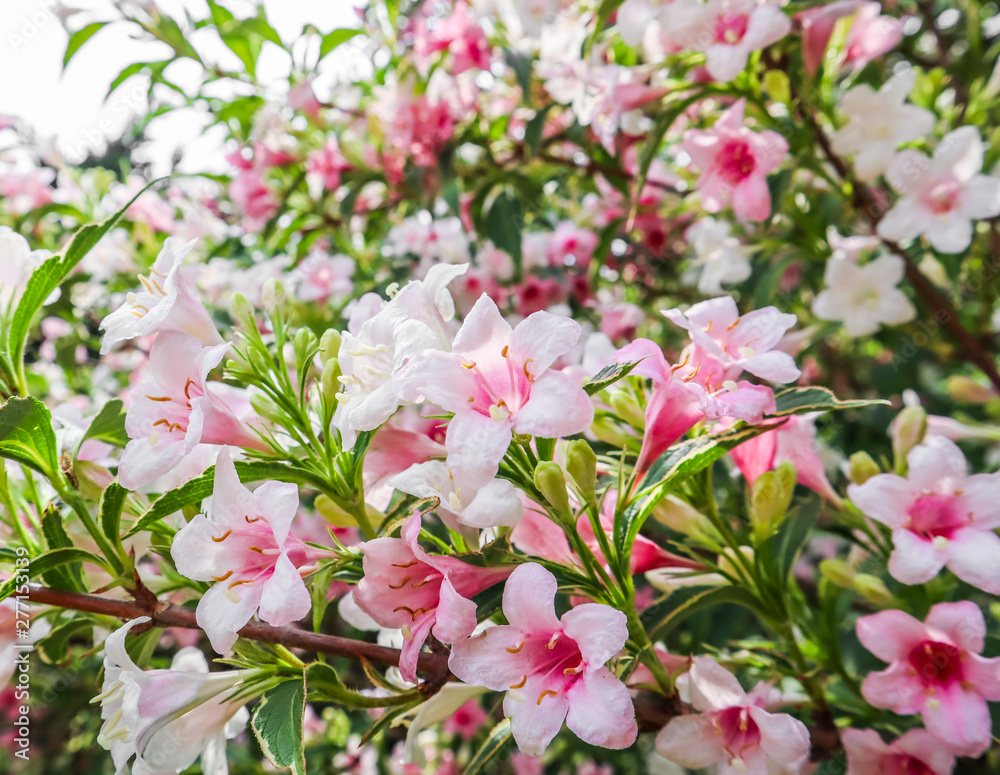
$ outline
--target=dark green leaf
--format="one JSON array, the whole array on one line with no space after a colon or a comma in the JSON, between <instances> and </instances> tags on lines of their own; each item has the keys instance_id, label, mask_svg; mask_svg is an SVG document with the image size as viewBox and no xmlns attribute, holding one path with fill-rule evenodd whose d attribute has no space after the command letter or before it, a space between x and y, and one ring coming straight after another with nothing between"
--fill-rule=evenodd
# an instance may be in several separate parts
<instances>
[{"instance_id":1,"label":"dark green leaf","mask_svg":"<svg viewBox=\"0 0 1000 775\"><path fill-rule=\"evenodd\" d=\"M776 411L770 417L781 417L812 412L817 412L865 407L877 405L888 405L889 401L881 400L840 400L827 388L815 386L804 388L788 388L775 394Z\"/></svg>"},{"instance_id":2,"label":"dark green leaf","mask_svg":"<svg viewBox=\"0 0 1000 775\"><path fill-rule=\"evenodd\" d=\"M66 50L64 54L63 63L63 69L65 69L69 62L82 45L107 24L107 22L93 22L70 35Z\"/></svg>"},{"instance_id":3,"label":"dark green leaf","mask_svg":"<svg viewBox=\"0 0 1000 775\"><path fill-rule=\"evenodd\" d=\"M43 403L34 397L11 397L0 408L0 456L26 465L53 479L57 478L59 469L57 444L50 413Z\"/></svg>"},{"instance_id":4,"label":"dark green leaf","mask_svg":"<svg viewBox=\"0 0 1000 775\"><path fill-rule=\"evenodd\" d=\"M514 71L516 79L522 90L523 100L526 104L530 104L531 100L531 79L532 65L531 58L524 54L513 51L509 49L504 49L504 58L508 66Z\"/></svg>"},{"instance_id":5,"label":"dark green leaf","mask_svg":"<svg viewBox=\"0 0 1000 775\"><path fill-rule=\"evenodd\" d=\"M284 682L266 692L255 707L252 717L252 727L265 755L271 763L278 767L289 768L297 775L305 772L302 719L305 707L305 692L303 678Z\"/></svg>"},{"instance_id":6,"label":"dark green leaf","mask_svg":"<svg viewBox=\"0 0 1000 775\"><path fill-rule=\"evenodd\" d=\"M54 550L72 547L73 544L65 530L61 512L56 508L51 506L45 510L42 519L42 531L46 545L50 550ZM82 573L82 567L78 561L73 561L59 567L50 569L43 574L44 579L48 585L55 588L81 591L85 589Z\"/></svg>"},{"instance_id":7,"label":"dark green leaf","mask_svg":"<svg viewBox=\"0 0 1000 775\"><path fill-rule=\"evenodd\" d=\"M548 114L555 105L551 103L536 111L534 116L526 123L525 130L524 141L527 149L529 158L537 154L542 140L545 123Z\"/></svg>"},{"instance_id":8,"label":"dark green leaf","mask_svg":"<svg viewBox=\"0 0 1000 775\"><path fill-rule=\"evenodd\" d=\"M116 546L120 541L120 524L122 511L128 492L116 482L113 482L104 490L101 501L100 516L101 528L106 537Z\"/></svg>"},{"instance_id":9,"label":"dark green leaf","mask_svg":"<svg viewBox=\"0 0 1000 775\"><path fill-rule=\"evenodd\" d=\"M92 422L83 436L81 443L89 439L94 439L118 447L124 447L129 440L125 430L125 408L121 399L113 399L105 404Z\"/></svg>"},{"instance_id":10,"label":"dark green leaf","mask_svg":"<svg viewBox=\"0 0 1000 775\"><path fill-rule=\"evenodd\" d=\"M503 189L494 199L487 214L485 224L485 233L495 246L508 253L512 258L519 273L522 265L522 232L524 219L520 200L512 193Z\"/></svg>"},{"instance_id":11,"label":"dark green leaf","mask_svg":"<svg viewBox=\"0 0 1000 775\"><path fill-rule=\"evenodd\" d=\"M583 385L584 389L589 395L593 395L608 387L626 376L638 365L640 361L633 361L624 363L612 363L602 369L593 377Z\"/></svg>"},{"instance_id":12,"label":"dark green leaf","mask_svg":"<svg viewBox=\"0 0 1000 775\"><path fill-rule=\"evenodd\" d=\"M48 551L31 559L27 572L21 571L5 581L0 587L0 601L10 596L18 585L19 574L26 574L29 578L34 579L51 570L70 563L79 562L87 562L92 563L102 568L110 574L114 575L112 570L104 559L80 548L67 547Z\"/></svg>"},{"instance_id":13,"label":"dark green leaf","mask_svg":"<svg viewBox=\"0 0 1000 775\"><path fill-rule=\"evenodd\" d=\"M664 600L655 604L641 613L640 620L652 640L661 639L667 635L670 629L698 611L724 604L733 604L740 605L759 614L766 613L766 609L758 598L744 587L724 586L707 589L696 587L682 588L671 594Z\"/></svg>"}]
</instances>

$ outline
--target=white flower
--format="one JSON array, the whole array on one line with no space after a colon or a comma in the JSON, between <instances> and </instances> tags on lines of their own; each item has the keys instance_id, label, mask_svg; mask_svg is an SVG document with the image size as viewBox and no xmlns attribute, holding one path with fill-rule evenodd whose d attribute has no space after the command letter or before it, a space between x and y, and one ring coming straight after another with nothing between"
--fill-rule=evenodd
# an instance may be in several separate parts
<instances>
[{"instance_id":1,"label":"white flower","mask_svg":"<svg viewBox=\"0 0 1000 775\"><path fill-rule=\"evenodd\" d=\"M904 261L896 255L885 255L861 266L849 257L834 257L828 261L825 273L826 288L816 298L811 309L821 319L843 321L845 331L854 338L876 332L881 325L896 325L914 319L915 308L897 286L904 274Z\"/></svg>"},{"instance_id":2,"label":"white flower","mask_svg":"<svg viewBox=\"0 0 1000 775\"><path fill-rule=\"evenodd\" d=\"M866 83L853 88L841 97L841 106L849 119L847 125L831 135L832 146L839 155L856 154L854 165L857 178L869 183L885 172L900 144L926 136L933 130L935 119L932 113L916 106L905 104L906 99L914 87L916 76L912 69L892 77L875 93Z\"/></svg>"},{"instance_id":3,"label":"white flower","mask_svg":"<svg viewBox=\"0 0 1000 775\"><path fill-rule=\"evenodd\" d=\"M945 136L931 159L914 150L904 150L892 161L886 176L893 188L900 194L900 198L878 224L877 231L884 239L896 241L911 239L924 234L935 250L945 253L960 253L972 243L974 220L994 217L1000 213L1000 179L980 174L983 162L983 146L978 129L965 125Z\"/></svg>"},{"instance_id":4,"label":"white flower","mask_svg":"<svg viewBox=\"0 0 1000 775\"><path fill-rule=\"evenodd\" d=\"M751 276L750 249L742 245L737 238L731 236L731 224L707 216L689 228L686 235L694 250L695 256L690 266L699 273L697 288L706 295L722 293L722 283L736 283L747 279Z\"/></svg>"},{"instance_id":5,"label":"white flower","mask_svg":"<svg viewBox=\"0 0 1000 775\"><path fill-rule=\"evenodd\" d=\"M247 673L240 670L210 673L204 655L192 646L177 651L170 669L142 671L132 661L125 649L125 637L133 626L149 621L149 617L139 617L120 628L105 640L104 678L103 691L93 702L100 702L103 725L97 740L101 746L111 751L117 775L128 773L128 761L135 756L131 775L154 775L185 770L201 756L202 771L207 775L225 775L228 771L224 742L244 729L249 716L241 701L231 702L226 700Z\"/></svg>"},{"instance_id":6,"label":"white flower","mask_svg":"<svg viewBox=\"0 0 1000 775\"><path fill-rule=\"evenodd\" d=\"M26 239L6 226L0 226L0 307L6 307L17 301L33 271L50 255L48 251L40 250L32 251Z\"/></svg>"}]
</instances>

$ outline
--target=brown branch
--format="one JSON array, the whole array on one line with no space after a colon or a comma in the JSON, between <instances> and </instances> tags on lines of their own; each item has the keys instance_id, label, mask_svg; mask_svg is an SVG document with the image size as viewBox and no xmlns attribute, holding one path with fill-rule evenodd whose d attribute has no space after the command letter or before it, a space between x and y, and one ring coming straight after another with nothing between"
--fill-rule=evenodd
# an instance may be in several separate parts
<instances>
[{"instance_id":1,"label":"brown branch","mask_svg":"<svg viewBox=\"0 0 1000 775\"><path fill-rule=\"evenodd\" d=\"M30 583L27 598L32 602L56 606L62 608L112 616L125 621L142 616L150 616L153 626L199 629L194 609L163 602L145 605L135 601L118 600L96 595L53 589ZM250 622L238 632L241 637L334 656L358 660L365 659L372 663L384 666L398 666L400 650L348 638L307 631L290 626L276 627L259 622ZM417 671L431 682L441 681L449 676L447 654L424 653L419 656Z\"/></svg>"}]
</instances>

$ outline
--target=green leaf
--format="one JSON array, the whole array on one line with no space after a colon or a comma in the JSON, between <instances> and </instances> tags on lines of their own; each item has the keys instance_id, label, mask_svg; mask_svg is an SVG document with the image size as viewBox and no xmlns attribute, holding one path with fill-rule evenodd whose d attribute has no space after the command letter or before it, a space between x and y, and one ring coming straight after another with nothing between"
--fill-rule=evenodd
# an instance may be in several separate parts
<instances>
[{"instance_id":1,"label":"green leaf","mask_svg":"<svg viewBox=\"0 0 1000 775\"><path fill-rule=\"evenodd\" d=\"M602 369L591 379L584 383L583 387L588 395L593 395L605 389L614 383L628 375L641 361L632 361L624 363L612 363Z\"/></svg>"},{"instance_id":2,"label":"green leaf","mask_svg":"<svg viewBox=\"0 0 1000 775\"><path fill-rule=\"evenodd\" d=\"M733 604L740 605L757 613L766 615L766 610L762 602L745 587L723 586L707 589L696 587L687 587L670 594L666 599L651 606L641 614L640 619L651 639L655 641L666 636L670 630L688 617L701 610L724 604Z\"/></svg>"},{"instance_id":3,"label":"green leaf","mask_svg":"<svg viewBox=\"0 0 1000 775\"><path fill-rule=\"evenodd\" d=\"M50 550L64 549L72 546L73 544L64 528L62 515L57 507L51 506L45 510L42 519L42 531L46 544ZM77 560L59 567L50 569L44 573L44 579L48 585L55 588L81 591L85 589L81 565Z\"/></svg>"},{"instance_id":4,"label":"green leaf","mask_svg":"<svg viewBox=\"0 0 1000 775\"><path fill-rule=\"evenodd\" d=\"M166 60L150 62L137 62L129 65L122 69L112 82L108 89L105 98L106 99L123 83L129 78L144 71L147 67L153 70L155 74L162 71L165 67L173 61L171 58Z\"/></svg>"},{"instance_id":5,"label":"green leaf","mask_svg":"<svg viewBox=\"0 0 1000 775\"><path fill-rule=\"evenodd\" d=\"M512 258L520 274L522 262L522 232L524 219L520 201L516 196L507 190L503 190L494 199L487 214L485 224L485 233L495 246L508 253Z\"/></svg>"},{"instance_id":6,"label":"green leaf","mask_svg":"<svg viewBox=\"0 0 1000 775\"><path fill-rule=\"evenodd\" d=\"M151 527L157 522L188 505L198 504L212 493L214 485L214 465L200 476L187 482L182 486L161 495L125 534L123 538L131 537L140 531ZM307 485L322 491L325 487L323 479L306 470L283 463L260 461L236 461L235 466L242 483L270 480L275 480Z\"/></svg>"},{"instance_id":7,"label":"green leaf","mask_svg":"<svg viewBox=\"0 0 1000 775\"><path fill-rule=\"evenodd\" d=\"M44 659L51 664L63 664L72 658L68 651L70 639L79 634L87 632L95 626L95 621L87 617L78 615L68 621L55 627L43 638L36 643Z\"/></svg>"},{"instance_id":8,"label":"green leaf","mask_svg":"<svg viewBox=\"0 0 1000 775\"><path fill-rule=\"evenodd\" d=\"M120 448L125 446L128 441L128 437L125 430L125 408L121 399L113 399L104 405L93 420L82 438L81 443L89 439L97 440Z\"/></svg>"},{"instance_id":9,"label":"green leaf","mask_svg":"<svg viewBox=\"0 0 1000 775\"><path fill-rule=\"evenodd\" d=\"M527 104L531 103L531 79L532 65L531 58L524 54L519 53L509 49L504 49L504 58L507 65L514 71L517 81L521 88L523 97L523 102Z\"/></svg>"},{"instance_id":10,"label":"green leaf","mask_svg":"<svg viewBox=\"0 0 1000 775\"><path fill-rule=\"evenodd\" d=\"M323 702L332 702L345 707L354 709L390 707L410 704L415 699L422 699L418 692L414 691L386 696L370 696L348 688L341 680L335 669L326 663L315 662L306 667L306 673L310 699Z\"/></svg>"},{"instance_id":11,"label":"green leaf","mask_svg":"<svg viewBox=\"0 0 1000 775\"><path fill-rule=\"evenodd\" d=\"M827 388L815 386L804 388L788 388L775 394L776 411L769 417L782 417L806 413L858 408L879 405L888 405L889 401L881 400L866 400L862 399L841 401Z\"/></svg>"},{"instance_id":12,"label":"green leaf","mask_svg":"<svg viewBox=\"0 0 1000 775\"><path fill-rule=\"evenodd\" d=\"M58 449L50 413L43 403L34 397L11 397L0 408L0 456L21 463L34 469L51 479L55 479L59 476Z\"/></svg>"},{"instance_id":13,"label":"green leaf","mask_svg":"<svg viewBox=\"0 0 1000 775\"><path fill-rule=\"evenodd\" d=\"M540 147L546 120L549 112L556 104L551 103L536 111L534 116L528 121L525 127L524 141L528 151L528 159L537 154Z\"/></svg>"},{"instance_id":14,"label":"green leaf","mask_svg":"<svg viewBox=\"0 0 1000 775\"><path fill-rule=\"evenodd\" d=\"M104 491L101 498L100 517L101 528L105 536L116 545L120 542L120 524L122 511L128 492L116 482L112 482Z\"/></svg>"},{"instance_id":15,"label":"green leaf","mask_svg":"<svg viewBox=\"0 0 1000 775\"><path fill-rule=\"evenodd\" d=\"M758 554L762 575L771 576L780 591L787 587L794 564L809 538L817 520L819 504L818 499L814 498L809 502L804 504L795 509L781 525L777 533L767 540L766 544Z\"/></svg>"},{"instance_id":16,"label":"green leaf","mask_svg":"<svg viewBox=\"0 0 1000 775\"><path fill-rule=\"evenodd\" d=\"M335 49L347 41L362 33L362 29L342 28L331 31L322 37L320 49L319 60L324 58Z\"/></svg>"},{"instance_id":17,"label":"green leaf","mask_svg":"<svg viewBox=\"0 0 1000 775\"><path fill-rule=\"evenodd\" d=\"M107 24L107 22L93 22L70 35L67 48L64 54L63 65L64 70L77 51L95 34Z\"/></svg>"},{"instance_id":18,"label":"green leaf","mask_svg":"<svg viewBox=\"0 0 1000 775\"><path fill-rule=\"evenodd\" d=\"M511 740L512 736L510 718L505 718L492 729L487 738L466 765L463 775L478 775L501 753Z\"/></svg>"},{"instance_id":19,"label":"green leaf","mask_svg":"<svg viewBox=\"0 0 1000 775\"><path fill-rule=\"evenodd\" d=\"M48 551L31 559L29 566L26 571L20 571L5 581L0 587L0 602L10 596L18 585L18 580L21 575L27 575L30 579L34 579L56 568L75 562L90 562L102 568L112 576L116 575L104 559L85 550L73 547L68 547Z\"/></svg>"},{"instance_id":20,"label":"green leaf","mask_svg":"<svg viewBox=\"0 0 1000 775\"><path fill-rule=\"evenodd\" d=\"M263 752L270 762L278 767L289 768L297 775L305 772L305 761L303 751L303 729L302 722L305 705L305 695L304 678L284 682L263 694L253 712L251 724Z\"/></svg>"}]
</instances>

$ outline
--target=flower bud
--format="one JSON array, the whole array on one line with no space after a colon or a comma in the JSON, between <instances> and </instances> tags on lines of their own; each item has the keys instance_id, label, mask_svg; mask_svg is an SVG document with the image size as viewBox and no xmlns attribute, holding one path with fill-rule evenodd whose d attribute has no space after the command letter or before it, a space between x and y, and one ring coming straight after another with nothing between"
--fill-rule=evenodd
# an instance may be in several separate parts
<instances>
[{"instance_id":1,"label":"flower bud","mask_svg":"<svg viewBox=\"0 0 1000 775\"><path fill-rule=\"evenodd\" d=\"M286 295L285 290L281 282L275 278L270 278L265 281L262 291L262 298L263 304L268 313L273 316L283 314L286 301Z\"/></svg>"},{"instance_id":2,"label":"flower bud","mask_svg":"<svg viewBox=\"0 0 1000 775\"><path fill-rule=\"evenodd\" d=\"M609 398L609 402L614 412L620 417L634 427L639 428L643 428L645 424L644 411L632 394L619 390L611 393Z\"/></svg>"},{"instance_id":3,"label":"flower bud","mask_svg":"<svg viewBox=\"0 0 1000 775\"><path fill-rule=\"evenodd\" d=\"M286 419L281 411L268 396L262 393L252 393L250 397L250 402L251 406L260 416L272 421L280 424L286 420Z\"/></svg>"},{"instance_id":4,"label":"flower bud","mask_svg":"<svg viewBox=\"0 0 1000 775\"><path fill-rule=\"evenodd\" d=\"M325 362L320 379L320 383L323 396L330 406L335 406L336 396L340 389L341 385L339 379L341 372L338 359L332 358Z\"/></svg>"},{"instance_id":5,"label":"flower bud","mask_svg":"<svg viewBox=\"0 0 1000 775\"><path fill-rule=\"evenodd\" d=\"M550 505L558 512L564 515L570 515L571 511L565 479L562 470L555 461L542 461L537 466L534 472L534 483Z\"/></svg>"},{"instance_id":6,"label":"flower bud","mask_svg":"<svg viewBox=\"0 0 1000 775\"><path fill-rule=\"evenodd\" d=\"M859 451L851 455L849 461L849 477L852 483L859 485L863 484L872 477L881 473L881 469L868 453L863 451Z\"/></svg>"},{"instance_id":7,"label":"flower bud","mask_svg":"<svg viewBox=\"0 0 1000 775\"><path fill-rule=\"evenodd\" d=\"M897 415L892 424L891 429L892 444L894 456L894 468L897 474L904 475L906 470L906 457L912 448L921 443L927 429L927 416L925 410L919 406L907 406Z\"/></svg>"},{"instance_id":8,"label":"flower bud","mask_svg":"<svg viewBox=\"0 0 1000 775\"><path fill-rule=\"evenodd\" d=\"M324 364L330 359L338 356L342 339L341 332L335 329L329 329L325 331L320 339L319 348L319 357Z\"/></svg>"},{"instance_id":9,"label":"flower bud","mask_svg":"<svg viewBox=\"0 0 1000 775\"><path fill-rule=\"evenodd\" d=\"M868 574L864 574L858 573L853 580L853 588L868 601L874 605L885 608L893 607L895 602L893 597L882 580L875 576Z\"/></svg>"},{"instance_id":10,"label":"flower bud","mask_svg":"<svg viewBox=\"0 0 1000 775\"><path fill-rule=\"evenodd\" d=\"M765 472L759 476L753 486L751 502L751 519L757 543L761 543L769 537L784 519L791 501L796 481L796 473L794 465L786 461L773 470Z\"/></svg>"},{"instance_id":11,"label":"flower bud","mask_svg":"<svg viewBox=\"0 0 1000 775\"><path fill-rule=\"evenodd\" d=\"M592 424L590 430L597 439L619 449L625 442L627 437L623 432L619 425L613 418L606 416L602 416L595 418Z\"/></svg>"},{"instance_id":12,"label":"flower bud","mask_svg":"<svg viewBox=\"0 0 1000 775\"><path fill-rule=\"evenodd\" d=\"M995 391L989 387L982 385L973 379L962 376L954 376L947 379L947 391L955 400L971 403L983 404L987 403L996 397Z\"/></svg>"},{"instance_id":13,"label":"flower bud","mask_svg":"<svg viewBox=\"0 0 1000 775\"><path fill-rule=\"evenodd\" d=\"M828 559L822 561L819 566L821 575L835 585L843 588L852 589L857 572L854 566L844 560L834 559Z\"/></svg>"},{"instance_id":14,"label":"flower bud","mask_svg":"<svg viewBox=\"0 0 1000 775\"><path fill-rule=\"evenodd\" d=\"M785 73L779 70L768 70L764 76L762 84L765 90L771 97L774 102L783 103L787 104L790 99L790 95L789 78Z\"/></svg>"},{"instance_id":15,"label":"flower bud","mask_svg":"<svg viewBox=\"0 0 1000 775\"><path fill-rule=\"evenodd\" d=\"M712 534L713 530L708 518L684 500L672 494L668 494L656 503L652 511L652 516L658 521L674 531L693 538L697 538Z\"/></svg>"},{"instance_id":16,"label":"flower bud","mask_svg":"<svg viewBox=\"0 0 1000 775\"><path fill-rule=\"evenodd\" d=\"M337 527L353 527L357 526L357 522L355 518L337 504L325 494L320 494L315 499L314 506L321 516L329 523Z\"/></svg>"},{"instance_id":17,"label":"flower bud","mask_svg":"<svg viewBox=\"0 0 1000 775\"><path fill-rule=\"evenodd\" d=\"M230 316L236 323L246 328L252 328L256 326L254 318L254 309L245 295L239 292L234 292L230 299Z\"/></svg>"},{"instance_id":18,"label":"flower bud","mask_svg":"<svg viewBox=\"0 0 1000 775\"><path fill-rule=\"evenodd\" d=\"M565 464L566 470L579 494L584 501L589 503L595 499L597 458L596 454L586 441L577 439L567 442L565 452Z\"/></svg>"},{"instance_id":19,"label":"flower bud","mask_svg":"<svg viewBox=\"0 0 1000 775\"><path fill-rule=\"evenodd\" d=\"M108 469L93 462L84 460L77 460L73 465L73 474L76 479L81 494L89 500L99 501L105 488L114 481L114 477Z\"/></svg>"},{"instance_id":20,"label":"flower bud","mask_svg":"<svg viewBox=\"0 0 1000 775\"><path fill-rule=\"evenodd\" d=\"M302 328L295 332L293 339L293 351L295 355L296 363L301 367L311 362L312 356L318 345L317 339L314 333L308 328Z\"/></svg>"}]
</instances>

